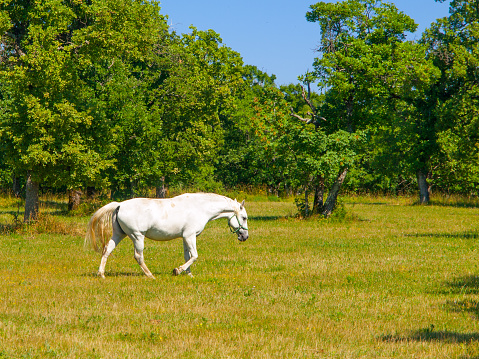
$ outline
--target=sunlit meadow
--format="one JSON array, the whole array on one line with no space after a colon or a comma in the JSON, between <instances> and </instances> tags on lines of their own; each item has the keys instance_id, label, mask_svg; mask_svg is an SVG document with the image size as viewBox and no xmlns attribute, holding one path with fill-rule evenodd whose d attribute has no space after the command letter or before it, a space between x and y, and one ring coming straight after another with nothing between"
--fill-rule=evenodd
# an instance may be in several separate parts
<instances>
[{"instance_id":1,"label":"sunlit meadow","mask_svg":"<svg viewBox=\"0 0 479 359\"><path fill-rule=\"evenodd\" d=\"M225 220L212 221L198 240L199 259L192 268L195 278L170 276L172 269L183 262L181 239L164 243L146 242L145 261L157 280L148 280L134 260L132 243L125 239L108 260L105 281L95 276L100 260L98 253L83 249L83 235L89 216L66 216L66 203L60 198L46 198L42 203L44 215L37 224L24 226L19 223L22 208L15 198L0 198L0 337L0 358L405 358L479 358L479 206L468 199L442 199L429 206L417 206L412 198L350 197L343 202L347 214L345 218L328 220L313 219L301 220L294 217L295 207L293 201L247 201L250 232L249 240L240 244L229 231Z\"/></svg>"}]
</instances>

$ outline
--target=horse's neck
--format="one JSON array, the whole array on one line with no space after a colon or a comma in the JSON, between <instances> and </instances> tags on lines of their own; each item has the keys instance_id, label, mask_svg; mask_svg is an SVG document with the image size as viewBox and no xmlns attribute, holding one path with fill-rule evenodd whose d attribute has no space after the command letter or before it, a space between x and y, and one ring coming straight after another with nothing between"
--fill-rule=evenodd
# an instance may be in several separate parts
<instances>
[{"instance_id":1,"label":"horse's neck","mask_svg":"<svg viewBox=\"0 0 479 359\"><path fill-rule=\"evenodd\" d=\"M210 207L212 211L210 221L222 218L228 218L232 216L235 212L237 209L235 205L235 201L232 200L226 197L223 198L226 200L220 200Z\"/></svg>"}]
</instances>

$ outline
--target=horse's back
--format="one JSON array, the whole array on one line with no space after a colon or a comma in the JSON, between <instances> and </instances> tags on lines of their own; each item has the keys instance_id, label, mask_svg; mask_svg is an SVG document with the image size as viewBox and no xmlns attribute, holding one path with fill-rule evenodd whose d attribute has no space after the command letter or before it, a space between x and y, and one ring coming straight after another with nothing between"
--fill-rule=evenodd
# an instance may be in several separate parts
<instances>
[{"instance_id":1,"label":"horse's back","mask_svg":"<svg viewBox=\"0 0 479 359\"><path fill-rule=\"evenodd\" d=\"M141 233L147 237L156 240L168 240L182 236L185 229L191 220L194 210L194 206L189 196L182 195L169 199L159 199L137 198L121 202L117 217L121 227L126 234Z\"/></svg>"}]
</instances>

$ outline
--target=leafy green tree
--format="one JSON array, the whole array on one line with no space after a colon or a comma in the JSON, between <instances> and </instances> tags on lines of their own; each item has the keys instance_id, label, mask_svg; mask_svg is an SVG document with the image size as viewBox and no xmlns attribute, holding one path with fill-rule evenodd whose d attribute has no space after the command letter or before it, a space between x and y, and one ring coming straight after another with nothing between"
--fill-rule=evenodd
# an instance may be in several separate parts
<instances>
[{"instance_id":1,"label":"leafy green tree","mask_svg":"<svg viewBox=\"0 0 479 359\"><path fill-rule=\"evenodd\" d=\"M16 172L27 174L27 197L24 220L35 219L38 213L38 190L40 182L74 189L85 184L105 184L105 170L113 165L111 154L115 151L114 124L106 115L106 106L97 95L107 86L119 69L130 70L134 63L145 60L151 47L156 43L159 31L167 26L159 13L158 3L153 2L104 0L95 2L49 0L40 2L20 1L2 1L0 9L2 44L1 79L6 85L2 96L9 99L8 114L2 117L0 128L2 139L7 145L8 158Z\"/></svg>"},{"instance_id":2,"label":"leafy green tree","mask_svg":"<svg viewBox=\"0 0 479 359\"><path fill-rule=\"evenodd\" d=\"M275 89L275 76L266 74L254 66L248 65L242 67L242 82L232 104L221 111L220 118L224 132L224 144L220 150L219 155L221 159L216 166L216 177L222 181L226 186L247 185L267 185L271 191L277 191L285 180L282 170L271 165L268 155L263 147L262 140L256 135L257 131L258 121L256 117L261 100L273 94L271 89Z\"/></svg>"},{"instance_id":3,"label":"leafy green tree","mask_svg":"<svg viewBox=\"0 0 479 359\"><path fill-rule=\"evenodd\" d=\"M479 0L453 0L450 4L450 16L436 21L423 35L422 42L428 46L428 56L441 71L441 78L430 90L424 104L424 108L430 119L430 127L435 139L434 155L430 159L430 168L434 168L434 183L439 189L463 193L477 193L479 185L479 7Z\"/></svg>"},{"instance_id":4,"label":"leafy green tree","mask_svg":"<svg viewBox=\"0 0 479 359\"><path fill-rule=\"evenodd\" d=\"M220 36L212 30L202 31L192 28L191 34L182 34L181 45L184 51L182 66L164 89L169 93L173 93L180 97L170 97L162 115L168 119L167 133L176 133L175 145L176 163L181 165L175 176L177 180L190 181L195 177L206 185L213 175L214 167L218 158L218 152L223 145L224 128L221 122L221 114L226 111L232 106L237 92L242 83L242 58L238 53L223 45Z\"/></svg>"},{"instance_id":5,"label":"leafy green tree","mask_svg":"<svg viewBox=\"0 0 479 359\"><path fill-rule=\"evenodd\" d=\"M406 33L415 31L417 26L412 19L397 9L393 4L374 0L348 0L335 3L326 3L322 2L312 5L306 16L306 20L320 24L321 40L319 50L321 56L315 59L314 66L316 79L321 87L326 89L325 103L320 108L320 113L314 114L310 121L321 123L327 133L342 130L351 134L367 130L371 134L395 127L391 126L394 122L401 123L415 120L412 102L421 95L431 82L435 79L436 73L433 64L425 60L425 48L406 40ZM330 195L336 196L351 166L345 163L339 170ZM318 116L327 120L322 122L318 120ZM372 151L367 145L365 151ZM416 145L411 142L408 147Z\"/></svg>"},{"instance_id":6,"label":"leafy green tree","mask_svg":"<svg viewBox=\"0 0 479 359\"><path fill-rule=\"evenodd\" d=\"M309 210L308 196L310 189L314 189L314 198L311 213L321 214L326 217L330 216L335 207L340 188L345 178L348 169L356 163L359 158L361 145L365 138L365 132L361 130L350 132L331 125L328 120L320 115L321 109L325 104L325 96L318 96L310 91L310 87L308 82L308 93L306 94L304 87L298 85L295 89L290 87L286 89L287 99L291 104L291 120L296 120L294 126L300 130L292 140L297 154L296 159L298 165L298 174L302 174L305 194L304 209L306 216ZM329 188L328 196L324 201L325 187Z\"/></svg>"}]
</instances>

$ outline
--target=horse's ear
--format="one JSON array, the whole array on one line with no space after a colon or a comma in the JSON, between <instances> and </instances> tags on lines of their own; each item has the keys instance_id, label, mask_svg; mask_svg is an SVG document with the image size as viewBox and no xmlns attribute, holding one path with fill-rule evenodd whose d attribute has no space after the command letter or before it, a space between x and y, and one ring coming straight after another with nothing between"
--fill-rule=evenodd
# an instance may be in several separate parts
<instances>
[{"instance_id":1,"label":"horse's ear","mask_svg":"<svg viewBox=\"0 0 479 359\"><path fill-rule=\"evenodd\" d=\"M244 208L245 202L245 201L244 199L241 203L240 207L241 209Z\"/></svg>"}]
</instances>

